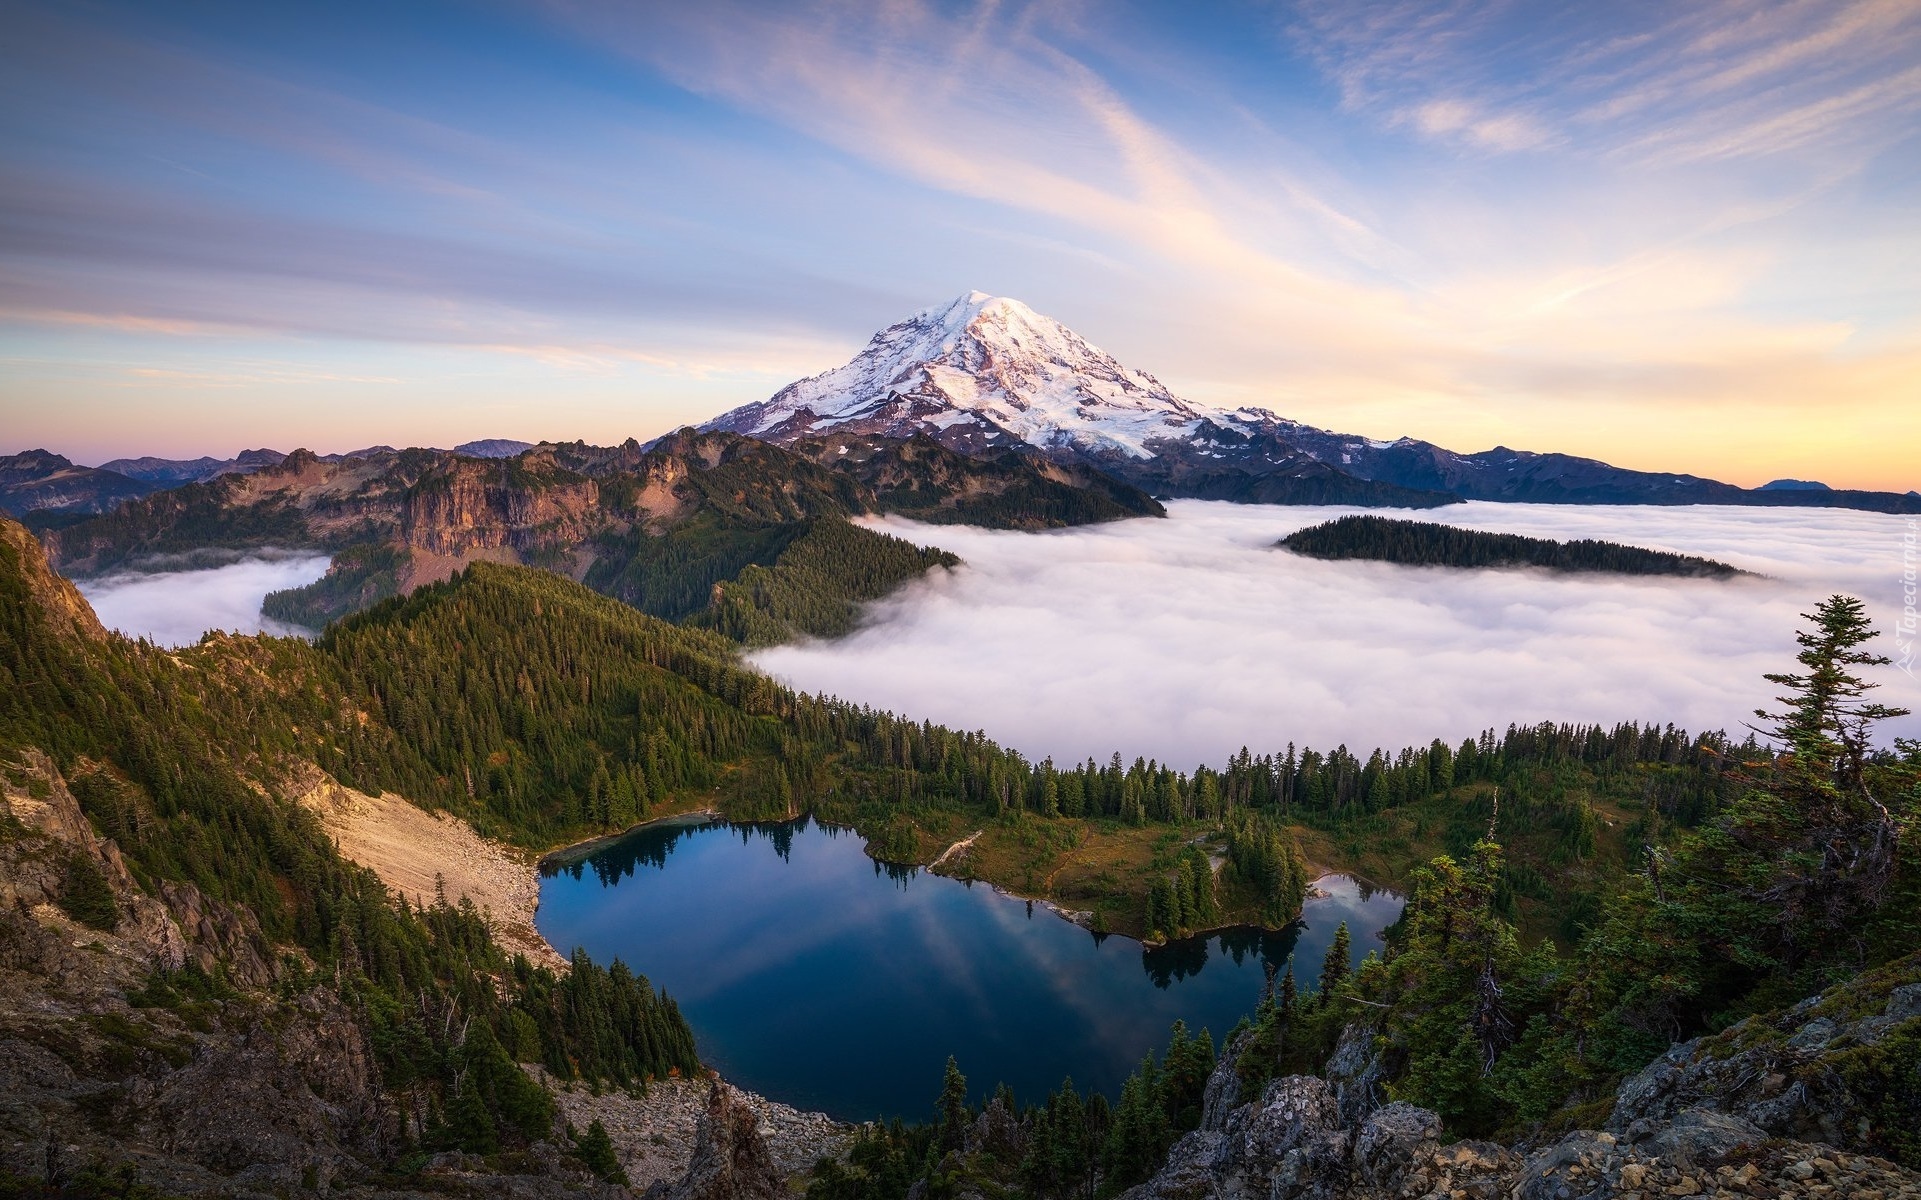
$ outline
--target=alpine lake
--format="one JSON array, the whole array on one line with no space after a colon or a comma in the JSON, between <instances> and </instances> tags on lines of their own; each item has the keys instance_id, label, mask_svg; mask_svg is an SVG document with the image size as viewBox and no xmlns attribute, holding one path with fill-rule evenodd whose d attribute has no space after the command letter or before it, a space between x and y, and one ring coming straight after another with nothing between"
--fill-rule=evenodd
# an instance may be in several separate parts
<instances>
[{"instance_id":1,"label":"alpine lake","mask_svg":"<svg viewBox=\"0 0 1921 1200\"><path fill-rule=\"evenodd\" d=\"M675 998L695 1032L701 1058L731 1082L784 1103L851 1121L881 1118L930 1119L947 1057L953 1054L978 1097L1004 1081L1022 1103L1039 1101L1070 1076L1078 1088L1114 1096L1144 1055L1162 1050L1176 1019L1221 1038L1258 1004L1271 969L1278 978L1290 955L1304 988L1316 977L1339 924L1349 923L1355 962L1382 945L1379 934L1399 916L1402 898L1339 875L1320 879L1301 919L1283 931L1229 930L1150 948L1127 937L1095 935L1041 905L925 871L876 863L853 832L802 820L742 825L695 818L657 822L544 869L537 922L541 933L564 954L581 947L603 965L617 958Z\"/></svg>"}]
</instances>

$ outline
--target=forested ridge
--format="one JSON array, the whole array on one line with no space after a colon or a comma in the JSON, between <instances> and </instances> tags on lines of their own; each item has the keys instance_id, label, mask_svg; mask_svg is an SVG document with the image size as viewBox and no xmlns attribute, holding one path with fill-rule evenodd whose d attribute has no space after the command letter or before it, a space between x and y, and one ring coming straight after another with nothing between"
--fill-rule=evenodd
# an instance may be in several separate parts
<instances>
[{"instance_id":1,"label":"forested ridge","mask_svg":"<svg viewBox=\"0 0 1921 1200\"><path fill-rule=\"evenodd\" d=\"M1147 759L1036 763L985 738L848 703L793 693L741 664L729 640L650 619L559 578L528 570L479 563L458 577L333 626L314 649L369 721L311 723L313 757L344 780L462 813L491 835L540 847L621 829L667 810L710 805L743 819L813 814L857 826L878 858L925 863L967 831L984 835L957 869L1036 895L1043 876L1058 875L1052 898L1093 911L1102 928L1167 937L1241 920L1281 925L1298 910L1309 855L1322 864L1360 864L1379 879L1398 879L1427 852L1470 847L1498 794L1515 850L1500 887L1504 910L1527 921L1531 936L1576 934L1591 917L1603 880L1622 869L1638 838L1699 821L1729 790L1727 741L1660 727L1511 727L1505 734L1357 756L1345 747L1237 753L1219 767L1184 770ZM1215 847L1227 867L1205 879L1193 866L1203 843Z\"/></svg>"},{"instance_id":2,"label":"forested ridge","mask_svg":"<svg viewBox=\"0 0 1921 1200\"><path fill-rule=\"evenodd\" d=\"M401 574L412 556L407 548L384 544L350 546L334 555L324 576L311 584L267 593L262 600L261 613L272 619L315 630L401 591Z\"/></svg>"},{"instance_id":3,"label":"forested ridge","mask_svg":"<svg viewBox=\"0 0 1921 1200\"><path fill-rule=\"evenodd\" d=\"M309 819L254 787L286 760L312 760L348 784L463 813L489 834L539 847L622 828L650 815L698 804L742 818L812 814L859 828L877 857L927 862L961 829L984 831L961 871L1092 907L1095 925L1170 937L1238 919L1278 924L1298 913L1307 860L1407 882L1411 901L1386 950L1351 974L1331 955L1314 979L1285 976L1233 1041L1249 1083L1323 1063L1342 1031L1360 1021L1382 1049L1390 1094L1431 1107L1464 1133L1570 1120L1677 1037L1710 1030L1896 958L1914 945L1921 890L1907 845L1916 809L1921 750L1875 751L1867 733L1877 716L1852 673L1869 660L1859 604L1836 597L1804 637L1806 675L1776 675L1783 706L1762 724L1791 754L1667 727L1538 725L1370 755L1285 747L1187 771L1152 761L1032 762L984 737L787 689L741 665L733 640L652 618L551 573L485 563L334 624L320 641L214 637L176 654L112 636L96 643L51 631L17 549L3 562L7 677L0 748L41 747L72 777L90 818L148 879L183 878L258 913L264 930L335 976L366 1017L393 1077L419 1081L413 1136L428 1144L499 1145L540 1126L541 1101L495 1065L518 1059L611 1082L692 1067L691 1043L670 1001L631 977L578 964L566 979L501 957L473 912L392 904L372 876L341 861ZM1217 1054L1213 1037L1182 1031L1111 1106L1064 1089L1018 1121L1045 1134L1046 1155L1021 1165L1024 1195L1063 1196L1140 1179L1196 1114L1192 1077ZM820 1185L875 1198L945 1170L953 1123L878 1130ZM429 992L463 1008L486 1032L452 1043L418 999ZM1866 1084L1912 1060L1862 1062Z\"/></svg>"},{"instance_id":4,"label":"forested ridge","mask_svg":"<svg viewBox=\"0 0 1921 1200\"><path fill-rule=\"evenodd\" d=\"M283 952L278 984L288 996L321 981L334 987L363 1024L387 1087L407 1114L394 1156L449 1146L484 1152L551 1135L552 1102L514 1062L541 1062L557 1076L626 1085L698 1068L691 1033L672 1001L618 963L604 969L579 956L566 976L504 955L471 904L416 907L391 896L372 872L343 860L313 816L270 793L285 755L297 753L304 735L350 712L337 672L303 643L270 639L219 639L178 655L114 635L95 638L61 627L46 607L50 576L35 577L34 548L15 525L0 535L0 760L11 774L24 751L45 751L67 777L88 821L120 847L137 881L151 893L178 882L251 915L266 938ZM235 993L220 978L159 976L136 1002L161 1008L218 1001ZM117 921L110 899L99 917L108 929Z\"/></svg>"},{"instance_id":5,"label":"forested ridge","mask_svg":"<svg viewBox=\"0 0 1921 1200\"><path fill-rule=\"evenodd\" d=\"M1745 574L1730 566L1703 558L1591 539L1563 542L1514 534L1467 529L1444 524L1391 519L1368 515L1351 515L1298 530L1279 541L1281 548L1322 559L1366 559L1409 565L1435 565L1468 568L1531 566L1558 571L1645 575L1673 575L1730 578Z\"/></svg>"},{"instance_id":6,"label":"forested ridge","mask_svg":"<svg viewBox=\"0 0 1921 1200\"><path fill-rule=\"evenodd\" d=\"M93 574L122 569L170 569L185 561L220 561L269 548L325 550L335 555L324 579L268 595L263 612L313 630L480 557L551 569L668 621L692 621L752 643L845 633L859 606L954 558L856 525L853 518L884 513L1002 528L1042 528L1165 514L1152 497L1089 468L1061 466L1011 450L982 460L958 454L925 439L811 443L791 449L735 435L682 430L646 447L547 443L509 459L479 460L428 450L379 451L331 462L300 450L276 466L155 493L100 516L68 522L48 535L51 552L63 569Z\"/></svg>"}]
</instances>

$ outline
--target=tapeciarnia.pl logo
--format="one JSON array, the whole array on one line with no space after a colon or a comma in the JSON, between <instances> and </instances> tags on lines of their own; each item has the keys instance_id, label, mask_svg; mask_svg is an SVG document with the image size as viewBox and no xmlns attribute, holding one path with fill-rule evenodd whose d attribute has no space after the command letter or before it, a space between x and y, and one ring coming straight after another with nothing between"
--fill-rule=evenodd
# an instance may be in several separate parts
<instances>
[{"instance_id":1,"label":"tapeciarnia.pl logo","mask_svg":"<svg viewBox=\"0 0 1921 1200\"><path fill-rule=\"evenodd\" d=\"M1918 560L1921 556L1921 522L1911 517L1907 522L1903 542L1902 609L1894 631L1897 651L1896 666L1914 678L1918 627L1921 623L1917 614L1917 572Z\"/></svg>"}]
</instances>

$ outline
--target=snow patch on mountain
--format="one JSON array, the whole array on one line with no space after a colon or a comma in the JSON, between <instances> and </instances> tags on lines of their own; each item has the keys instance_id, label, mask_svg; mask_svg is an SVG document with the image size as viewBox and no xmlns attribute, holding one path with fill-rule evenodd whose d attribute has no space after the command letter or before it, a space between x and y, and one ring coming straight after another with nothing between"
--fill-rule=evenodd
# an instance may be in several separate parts
<instances>
[{"instance_id":1,"label":"snow patch on mountain","mask_svg":"<svg viewBox=\"0 0 1921 1200\"><path fill-rule=\"evenodd\" d=\"M768 400L725 413L707 426L778 440L832 428L902 437L929 427L946 432L972 424L983 441L1005 435L1047 450L1124 454L1138 460L1153 457L1155 443L1194 438L1210 423L1243 432L1267 425L1293 425L1262 409L1225 410L1200 405L1177 396L1152 375L1125 366L1066 327L1012 299L974 291L882 330L847 364L790 385Z\"/></svg>"}]
</instances>

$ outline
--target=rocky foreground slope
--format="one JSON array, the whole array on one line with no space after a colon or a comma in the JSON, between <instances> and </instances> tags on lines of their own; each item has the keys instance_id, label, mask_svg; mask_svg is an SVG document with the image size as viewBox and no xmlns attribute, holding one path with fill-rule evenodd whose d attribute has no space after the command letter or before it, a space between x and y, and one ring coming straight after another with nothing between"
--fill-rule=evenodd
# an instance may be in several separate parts
<instances>
[{"instance_id":1,"label":"rocky foreground slope","mask_svg":"<svg viewBox=\"0 0 1921 1200\"><path fill-rule=\"evenodd\" d=\"M1760 1196L1921 1197L1921 1173L1851 1149L1868 1125L1867 1102L1847 1085L1849 1062L1882 1052L1899 1040L1921 1038L1921 953L1887 968L1773 1016L1752 1018L1717 1036L1680 1044L1622 1085L1603 1128L1503 1143L1450 1139L1434 1113L1403 1102L1381 1104L1363 1029L1352 1025L1327 1077L1291 1076L1272 1081L1256 1096L1243 1096L1235 1066L1244 1044L1230 1048L1209 1080L1201 1127L1175 1143L1163 1168L1126 1200L1241 1200L1400 1200L1414 1197L1561 1200L1613 1197Z\"/></svg>"},{"instance_id":2,"label":"rocky foreground slope","mask_svg":"<svg viewBox=\"0 0 1921 1200\"><path fill-rule=\"evenodd\" d=\"M847 1126L742 1093L719 1081L669 1080L638 1093L566 1083L526 1068L558 1101L557 1135L512 1156L420 1155L391 1170L405 1130L353 1007L332 984L274 948L247 914L180 882L143 890L115 843L96 834L64 779L45 756L29 752L0 769L0 1183L85 1192L137 1183L162 1195L330 1194L368 1196L419 1194L621 1196L580 1162L572 1136L599 1120L631 1182L670 1188L683 1200L770 1197L846 1140Z\"/></svg>"}]
</instances>

